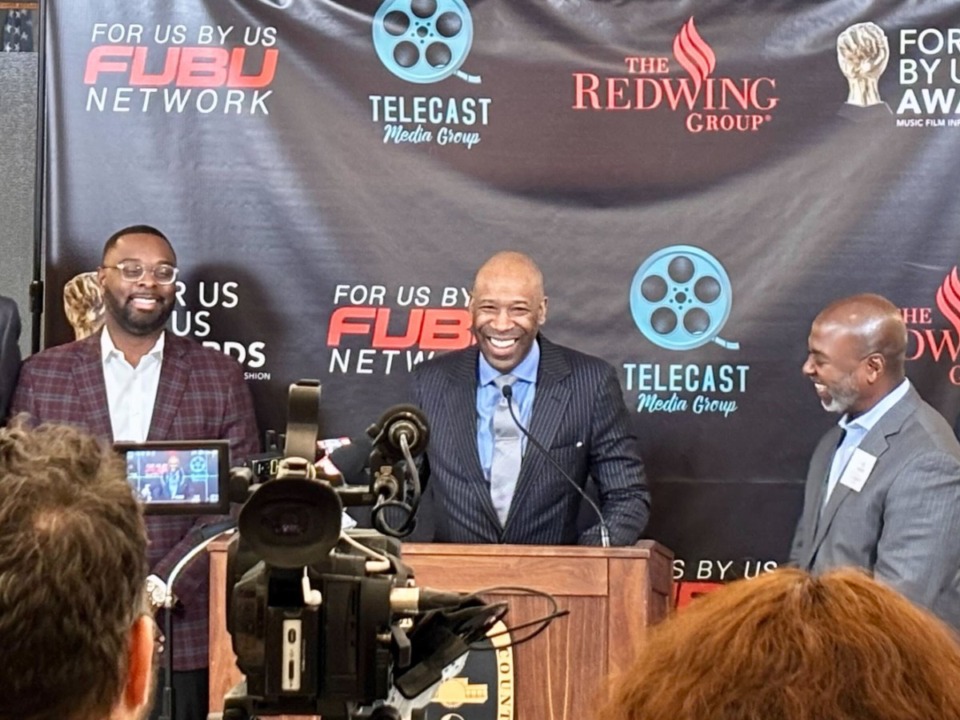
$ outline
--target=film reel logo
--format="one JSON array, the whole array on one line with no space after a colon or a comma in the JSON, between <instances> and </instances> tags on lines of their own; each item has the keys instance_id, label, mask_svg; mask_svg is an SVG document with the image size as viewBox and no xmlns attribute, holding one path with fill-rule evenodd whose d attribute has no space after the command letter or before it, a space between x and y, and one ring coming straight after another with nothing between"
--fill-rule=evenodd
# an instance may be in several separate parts
<instances>
[{"instance_id":1,"label":"film reel logo","mask_svg":"<svg viewBox=\"0 0 960 720\"><path fill-rule=\"evenodd\" d=\"M666 349L684 351L699 347L712 341L724 348L734 350L739 349L739 343L722 339L718 336L729 316L732 305L732 289L727 273L718 260L705 250L692 246L679 245L662 249L649 257L637 270L630 289L630 303L633 319L644 336L655 344Z\"/></svg>"},{"instance_id":2,"label":"film reel logo","mask_svg":"<svg viewBox=\"0 0 960 720\"><path fill-rule=\"evenodd\" d=\"M190 471L192 475L199 475L201 476L206 474L208 469L206 458L200 455L194 455L190 460L189 467L190 465Z\"/></svg>"},{"instance_id":3,"label":"film reel logo","mask_svg":"<svg viewBox=\"0 0 960 720\"><path fill-rule=\"evenodd\" d=\"M454 74L469 83L480 84L481 76L471 75L459 70L471 48L473 36L473 24L470 12L462 0L387 0L378 9L373 20L373 41L379 59L390 72L405 81L421 84L435 83Z\"/></svg>"}]
</instances>

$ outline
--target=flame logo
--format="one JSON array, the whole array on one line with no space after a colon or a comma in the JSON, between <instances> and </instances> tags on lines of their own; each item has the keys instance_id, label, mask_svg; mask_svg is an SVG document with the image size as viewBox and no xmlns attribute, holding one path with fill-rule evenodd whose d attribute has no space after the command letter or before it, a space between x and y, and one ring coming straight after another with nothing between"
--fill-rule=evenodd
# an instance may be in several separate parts
<instances>
[{"instance_id":1,"label":"flame logo","mask_svg":"<svg viewBox=\"0 0 960 720\"><path fill-rule=\"evenodd\" d=\"M673 52L677 61L692 78L697 94L703 82L713 71L716 65L716 56L709 44L705 42L699 34L694 24L694 19L692 15L681 28L674 40L673 47Z\"/></svg>"},{"instance_id":2,"label":"flame logo","mask_svg":"<svg viewBox=\"0 0 960 720\"><path fill-rule=\"evenodd\" d=\"M955 266L951 272L946 276L941 286L937 291L936 296L937 305L941 313L949 320L956 330L960 333L960 277L958 277L958 268Z\"/></svg>"}]
</instances>

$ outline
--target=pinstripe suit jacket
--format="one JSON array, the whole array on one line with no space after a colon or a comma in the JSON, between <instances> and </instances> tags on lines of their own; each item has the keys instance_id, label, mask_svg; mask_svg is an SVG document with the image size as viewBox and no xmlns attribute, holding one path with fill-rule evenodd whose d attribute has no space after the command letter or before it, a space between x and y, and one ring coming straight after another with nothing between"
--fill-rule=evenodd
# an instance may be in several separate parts
<instances>
[{"instance_id":1,"label":"pinstripe suit jacket","mask_svg":"<svg viewBox=\"0 0 960 720\"><path fill-rule=\"evenodd\" d=\"M21 328L20 319L16 303L12 299L0 296L0 426L7 417L7 412L14 390L17 379L21 358L18 344Z\"/></svg>"},{"instance_id":2,"label":"pinstripe suit jacket","mask_svg":"<svg viewBox=\"0 0 960 720\"><path fill-rule=\"evenodd\" d=\"M830 430L819 443L812 457L808 474L803 514L797 527L790 559L800 567L818 573L843 565L863 568L919 605L929 609L954 628L960 631L960 447L947 422L911 388L906 396L891 408L865 436L859 447L878 459L860 493L838 483L820 514L832 457L840 439L840 427Z\"/></svg>"},{"instance_id":3,"label":"pinstripe suit jacket","mask_svg":"<svg viewBox=\"0 0 960 720\"><path fill-rule=\"evenodd\" d=\"M599 544L599 525L577 536L577 517L582 497L533 446L528 443L508 517L502 527L491 501L489 483L483 475L477 448L476 403L478 348L472 347L423 362L414 373L415 394L430 423L430 442L427 453L429 470L428 494L434 503L435 541L468 543ZM615 370L603 360L553 344L540 335L541 357L529 431L581 487L591 475L598 486L601 508L614 545L634 544L645 527L649 513L649 494Z\"/></svg>"},{"instance_id":4,"label":"pinstripe suit jacket","mask_svg":"<svg viewBox=\"0 0 960 720\"><path fill-rule=\"evenodd\" d=\"M157 395L148 440L230 439L231 463L239 464L259 450L259 438L251 396L238 363L222 354L167 332ZM113 438L101 359L99 332L85 339L45 350L25 360L12 405L12 412L28 412L36 421L66 423L82 426L91 433L112 442ZM208 563L205 553L183 571L174 588L184 607L175 614L173 645L175 669L180 671L208 666ZM150 571L165 579L176 564L198 540L201 527L222 517L152 516L147 518Z\"/></svg>"}]
</instances>

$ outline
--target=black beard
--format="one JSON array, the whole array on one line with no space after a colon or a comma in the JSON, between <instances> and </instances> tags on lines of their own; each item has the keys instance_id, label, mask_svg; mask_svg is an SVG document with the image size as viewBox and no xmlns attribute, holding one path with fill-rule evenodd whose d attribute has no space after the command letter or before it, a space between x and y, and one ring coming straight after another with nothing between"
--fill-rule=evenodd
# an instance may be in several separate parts
<instances>
[{"instance_id":1,"label":"black beard","mask_svg":"<svg viewBox=\"0 0 960 720\"><path fill-rule=\"evenodd\" d=\"M120 306L111 294L105 292L105 298L107 309L120 328L131 335L141 337L150 335L164 328L173 311L174 307L172 302L165 306L161 306L156 313L145 315L134 311L129 301L124 306Z\"/></svg>"}]
</instances>

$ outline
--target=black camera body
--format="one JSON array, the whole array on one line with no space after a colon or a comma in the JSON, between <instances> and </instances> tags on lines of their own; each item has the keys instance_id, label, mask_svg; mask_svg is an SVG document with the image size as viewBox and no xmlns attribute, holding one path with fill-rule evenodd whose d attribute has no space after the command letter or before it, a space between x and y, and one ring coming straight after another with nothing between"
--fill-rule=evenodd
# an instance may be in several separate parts
<instances>
[{"instance_id":1,"label":"black camera body","mask_svg":"<svg viewBox=\"0 0 960 720\"><path fill-rule=\"evenodd\" d=\"M427 445L427 424L419 410L407 405L390 409L370 430L368 486L351 486L316 476L317 419L320 389L317 381L303 381L291 386L285 451L298 453L277 462L277 477L251 485L239 516L238 531L228 547L227 624L239 668L247 678L225 696L223 719L236 720L284 714L321 715L326 720L361 718L416 718L450 667L507 611L503 605L488 606L475 596L416 589L412 570L401 561L400 540L371 530L340 532L343 506L369 504L398 507L414 512L421 492L412 449L421 454ZM410 517L400 530L413 527Z\"/></svg>"},{"instance_id":2,"label":"black camera body","mask_svg":"<svg viewBox=\"0 0 960 720\"><path fill-rule=\"evenodd\" d=\"M381 554L395 557L395 571L371 576L366 569L367 557L348 547L337 548L307 566L307 578L313 592L320 592L320 603L314 606L304 601L302 569L276 567L259 560L243 549L242 534L232 540L228 553L228 627L240 670L246 675L246 683L233 690L225 700L224 718L279 714L316 715L333 718L344 717L386 699L390 691L396 649L393 629L399 619L391 607L391 591L412 581L412 574L399 560L399 541L373 532L354 531L355 540Z\"/></svg>"}]
</instances>

